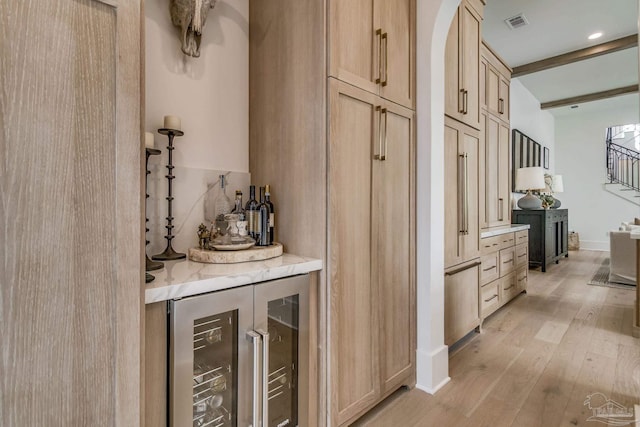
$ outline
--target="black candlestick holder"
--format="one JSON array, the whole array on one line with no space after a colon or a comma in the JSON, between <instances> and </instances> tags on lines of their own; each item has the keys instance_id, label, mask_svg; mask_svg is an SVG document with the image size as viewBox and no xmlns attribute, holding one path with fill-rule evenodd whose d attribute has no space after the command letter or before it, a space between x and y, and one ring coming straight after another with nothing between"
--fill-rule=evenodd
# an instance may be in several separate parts
<instances>
[{"instance_id":1,"label":"black candlestick holder","mask_svg":"<svg viewBox=\"0 0 640 427\"><path fill-rule=\"evenodd\" d=\"M168 147L167 145L168 155L167 173L166 177L168 181L168 195L166 198L168 206L166 219L167 223L166 227L167 231L165 238L167 241L167 245L163 253L151 256L153 260L176 260L186 258L186 254L177 252L172 247L172 240L175 236L172 235L173 224L172 207L173 196L172 195L172 182L174 178L173 171L174 167L172 164L173 141L175 136L181 136L185 135L182 131L174 129L161 128L157 130L160 134L168 136Z\"/></svg>"},{"instance_id":2,"label":"black candlestick holder","mask_svg":"<svg viewBox=\"0 0 640 427\"><path fill-rule=\"evenodd\" d=\"M157 155L161 154L161 150L156 149L152 148L146 148L146 162L145 167L146 171L145 186L145 200L149 198L148 189L148 185L147 178L150 173L148 166L149 157L152 155ZM146 271L152 271L160 269L164 267L164 263L157 261L152 261L145 253L146 261ZM154 276L147 273L146 278L146 283L148 283L153 280L154 280ZM148 216L145 219L145 232L148 233L149 229L147 225L149 221ZM145 239L145 246L151 242ZM145 214L146 212L146 202L145 204Z\"/></svg>"}]
</instances>

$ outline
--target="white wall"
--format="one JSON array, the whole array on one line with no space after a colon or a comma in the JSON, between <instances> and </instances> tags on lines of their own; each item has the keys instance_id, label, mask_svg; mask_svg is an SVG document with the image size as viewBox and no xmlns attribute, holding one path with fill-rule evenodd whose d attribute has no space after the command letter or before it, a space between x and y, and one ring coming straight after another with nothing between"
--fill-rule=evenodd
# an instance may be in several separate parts
<instances>
[{"instance_id":1,"label":"white wall","mask_svg":"<svg viewBox=\"0 0 640 427\"><path fill-rule=\"evenodd\" d=\"M227 194L233 200L235 189L243 189L246 201L250 178L248 168L248 43L249 39L248 0L219 0L214 8L209 11L202 38L199 59L186 56L181 52L180 30L171 23L168 0L145 0L145 130L155 133L155 147L162 150L161 155L151 157L149 163L147 214L150 230L146 237L151 242L147 248L149 256L161 252L165 247L167 196L166 166L167 162L167 137L158 134L157 129L163 127L163 116L168 115L180 116L185 136L175 138L173 157L174 173L172 214L174 218L173 249L184 253L197 242L196 228L204 219L204 202L207 197L214 197L219 193L218 174L229 172Z\"/></svg>"},{"instance_id":2,"label":"white wall","mask_svg":"<svg viewBox=\"0 0 640 427\"><path fill-rule=\"evenodd\" d=\"M608 231L617 229L621 221L629 221L640 215L640 207L629 202L605 190L606 175L605 154L606 156L605 133L607 127L615 125L637 123L639 119L638 94L627 95L629 101L618 107L609 106L605 101L604 107L598 110L589 108L578 108L564 115L556 117L556 170L563 175L564 187L565 192L559 195L563 208L569 208L569 229L579 233L581 249L609 250L609 242Z\"/></svg>"}]
</instances>

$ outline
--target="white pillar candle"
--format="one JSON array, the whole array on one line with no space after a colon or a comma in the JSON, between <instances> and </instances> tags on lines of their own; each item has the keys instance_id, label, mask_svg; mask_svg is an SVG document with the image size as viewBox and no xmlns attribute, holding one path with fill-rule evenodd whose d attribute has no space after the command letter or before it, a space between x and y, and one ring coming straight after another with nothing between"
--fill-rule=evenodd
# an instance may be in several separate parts
<instances>
[{"instance_id":1,"label":"white pillar candle","mask_svg":"<svg viewBox=\"0 0 640 427\"><path fill-rule=\"evenodd\" d=\"M168 129L181 130L181 120L178 116L170 115L166 115L168 116L164 116L164 128Z\"/></svg>"},{"instance_id":2,"label":"white pillar candle","mask_svg":"<svg viewBox=\"0 0 640 427\"><path fill-rule=\"evenodd\" d=\"M154 137L153 133L149 132L145 132L145 147L148 148L154 148Z\"/></svg>"}]
</instances>

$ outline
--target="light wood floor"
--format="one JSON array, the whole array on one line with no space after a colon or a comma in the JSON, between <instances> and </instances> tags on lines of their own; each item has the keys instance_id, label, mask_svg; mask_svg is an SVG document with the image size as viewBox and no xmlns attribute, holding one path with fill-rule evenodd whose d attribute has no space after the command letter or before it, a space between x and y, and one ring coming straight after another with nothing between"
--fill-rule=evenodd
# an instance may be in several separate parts
<instances>
[{"instance_id":1,"label":"light wood floor","mask_svg":"<svg viewBox=\"0 0 640 427\"><path fill-rule=\"evenodd\" d=\"M640 403L640 340L632 337L634 291L586 285L609 252L579 251L570 253L570 257L548 268L546 273L530 270L527 294L522 294L486 320L482 334L475 334L450 352L450 382L433 396L416 389L398 391L354 425L371 427L451 426L462 427L596 426L605 424L587 420L593 413L584 403L589 394L598 392L628 408Z\"/></svg>"}]
</instances>

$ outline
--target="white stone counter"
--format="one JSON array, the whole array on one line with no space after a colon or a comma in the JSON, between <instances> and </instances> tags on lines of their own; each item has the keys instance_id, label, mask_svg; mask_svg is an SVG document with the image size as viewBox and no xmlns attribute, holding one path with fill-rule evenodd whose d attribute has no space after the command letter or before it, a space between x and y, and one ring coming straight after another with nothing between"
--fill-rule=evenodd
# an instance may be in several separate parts
<instances>
[{"instance_id":1,"label":"white stone counter","mask_svg":"<svg viewBox=\"0 0 640 427\"><path fill-rule=\"evenodd\" d=\"M630 232L630 237L631 239L635 239L640 240L640 230L635 230Z\"/></svg>"},{"instance_id":2,"label":"white stone counter","mask_svg":"<svg viewBox=\"0 0 640 427\"><path fill-rule=\"evenodd\" d=\"M508 233L526 230L530 228L530 224L512 224L509 226L501 227L482 232L481 231L480 237L483 238L491 237Z\"/></svg>"},{"instance_id":3,"label":"white stone counter","mask_svg":"<svg viewBox=\"0 0 640 427\"><path fill-rule=\"evenodd\" d=\"M231 264L211 264L199 263L187 260L171 261L164 261L164 269L148 272L156 277L154 281L146 284L145 299L145 304L147 304L179 298L251 284L317 271L323 269L322 260L285 253L281 256L263 261L256 261Z\"/></svg>"}]
</instances>

